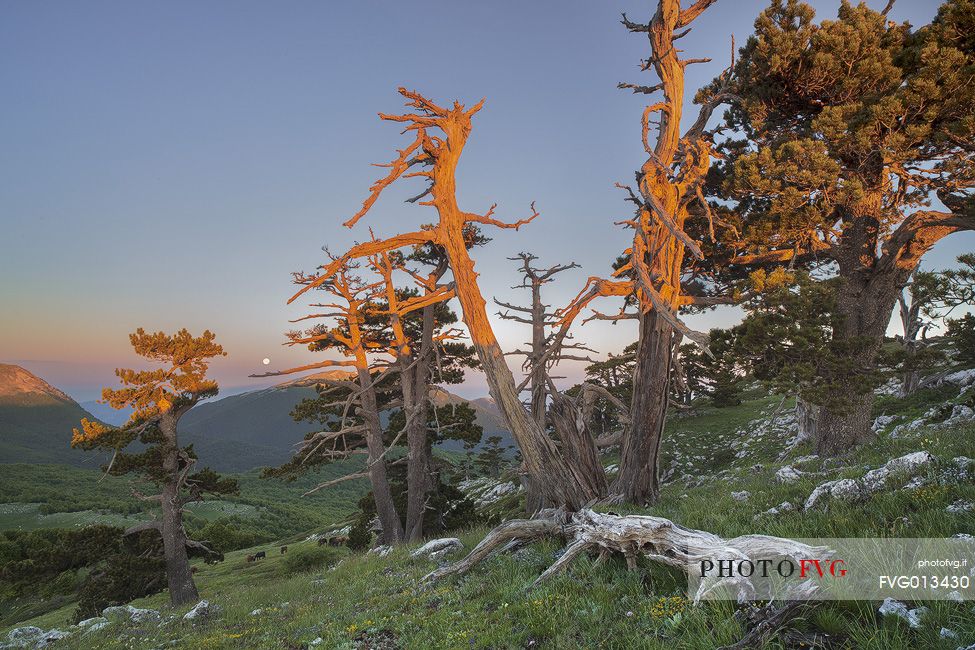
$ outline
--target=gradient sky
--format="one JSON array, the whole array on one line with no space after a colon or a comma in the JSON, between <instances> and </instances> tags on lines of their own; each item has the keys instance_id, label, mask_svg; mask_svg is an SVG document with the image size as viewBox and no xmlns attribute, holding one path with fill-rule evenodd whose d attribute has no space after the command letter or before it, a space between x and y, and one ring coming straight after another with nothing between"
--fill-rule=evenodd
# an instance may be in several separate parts
<instances>
[{"instance_id":1,"label":"gradient sky","mask_svg":"<svg viewBox=\"0 0 975 650\"><path fill-rule=\"evenodd\" d=\"M636 64L649 53L645 39L627 33L617 22L621 10L644 22L654 3L577 1L411 2L21 2L0 5L0 261L0 361L20 363L81 400L95 398L100 386L113 382L112 367L139 363L128 349L127 333L135 329L212 329L231 355L213 367L226 392L263 384L245 377L270 356L272 370L316 360L310 352L281 347L282 333L303 310L286 306L291 270L311 270L322 261L321 245L340 252L372 226L380 235L407 230L434 219L428 210L400 202L423 186L408 184L390 191L354 232L338 225L356 210L379 171L368 164L387 161L407 140L375 117L378 111L395 112L402 106L395 87L405 84L443 102L456 98L469 104L487 96L459 170L459 201L467 210L482 211L496 201L500 218L523 216L534 199L543 216L519 233L493 232L494 242L476 253L484 293L514 299L509 287L519 280L507 255L531 249L545 265L576 260L584 269L564 274L549 295L553 304L565 303L590 274L603 274L628 237L611 223L629 212L613 182L631 179L642 158L638 133L643 99L615 89L617 81L652 81ZM687 86L692 91L727 66L732 32L742 44L765 1L721 0L700 18L683 43L687 56L712 56L714 63L689 67ZM634 337L631 328L599 323L579 333L601 351L617 351ZM975 236L969 233L944 240L928 257L927 268L944 267L960 252L975 249ZM891 17L923 25L937 10L934 0L910 0L896 4ZM735 309L689 319L698 329L734 322ZM526 337L518 325L497 323L503 345L513 347ZM839 0L813 1L820 17L834 17ZM486 393L482 378L474 377L459 392L472 396Z\"/></svg>"}]
</instances>

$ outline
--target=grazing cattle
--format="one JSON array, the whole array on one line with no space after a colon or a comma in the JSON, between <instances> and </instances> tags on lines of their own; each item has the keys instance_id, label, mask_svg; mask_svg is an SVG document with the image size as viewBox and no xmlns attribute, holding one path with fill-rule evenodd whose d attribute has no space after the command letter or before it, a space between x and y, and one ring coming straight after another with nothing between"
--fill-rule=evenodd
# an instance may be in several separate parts
<instances>
[{"instance_id":1,"label":"grazing cattle","mask_svg":"<svg viewBox=\"0 0 975 650\"><path fill-rule=\"evenodd\" d=\"M288 550L288 546L285 545L280 548L280 553L282 554L286 554Z\"/></svg>"},{"instance_id":2,"label":"grazing cattle","mask_svg":"<svg viewBox=\"0 0 975 650\"><path fill-rule=\"evenodd\" d=\"M190 570L191 574L195 574L198 572L199 568L198 566L192 566Z\"/></svg>"},{"instance_id":3,"label":"grazing cattle","mask_svg":"<svg viewBox=\"0 0 975 650\"><path fill-rule=\"evenodd\" d=\"M265 551L256 552L253 556L255 560L260 559L265 559L266 557L266 553Z\"/></svg>"},{"instance_id":4,"label":"grazing cattle","mask_svg":"<svg viewBox=\"0 0 975 650\"><path fill-rule=\"evenodd\" d=\"M329 539L325 537L320 537L318 540L318 546L323 546L329 543Z\"/></svg>"},{"instance_id":5,"label":"grazing cattle","mask_svg":"<svg viewBox=\"0 0 975 650\"><path fill-rule=\"evenodd\" d=\"M336 536L328 539L328 545L330 546L337 547L345 545L348 541L349 538L346 536Z\"/></svg>"},{"instance_id":6,"label":"grazing cattle","mask_svg":"<svg viewBox=\"0 0 975 650\"><path fill-rule=\"evenodd\" d=\"M246 558L246 562L250 563L255 561L255 556L253 555L247 555Z\"/></svg>"}]
</instances>

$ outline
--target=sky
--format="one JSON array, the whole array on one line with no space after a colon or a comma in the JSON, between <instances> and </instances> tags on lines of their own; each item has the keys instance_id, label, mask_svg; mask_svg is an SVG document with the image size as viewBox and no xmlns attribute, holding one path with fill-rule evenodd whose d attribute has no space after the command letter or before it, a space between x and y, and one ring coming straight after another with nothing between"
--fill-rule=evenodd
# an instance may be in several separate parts
<instances>
[{"instance_id":1,"label":"sky","mask_svg":"<svg viewBox=\"0 0 975 650\"><path fill-rule=\"evenodd\" d=\"M616 89L617 81L654 83L637 65L649 53L645 39L625 32L618 20L621 10L644 22L653 11L653 2L534 1L300 2L62 2L6 2L0 5L0 178L0 362L19 363L80 400L90 400L114 380L114 367L139 365L126 337L133 329L214 331L230 355L212 365L225 393L268 384L246 375L320 360L307 350L281 346L290 320L305 314L301 305L286 306L292 270L310 271L323 261L323 245L340 252L374 228L379 235L408 230L435 219L430 210L401 202L424 187L419 183L391 189L354 231L342 228L381 171L369 165L390 160L409 140L375 114L401 109L397 86L415 88L440 102L488 100L476 120L458 175L460 205L481 213L496 201L498 218L525 217L533 200L542 216L519 232L488 232L495 239L475 254L483 293L515 301L518 275L508 257L522 250L533 251L544 265L577 261L583 268L562 274L546 296L552 305L566 304L590 275L602 275L627 241L627 233L612 224L629 213L614 182L630 180L642 161L639 120L645 99ZM698 19L683 42L685 56L714 58L714 62L688 67L688 94L728 66L731 33L743 44L765 1L721 0ZM618 351L635 336L627 326L593 322L578 334L603 353ZM941 268L975 245L975 236L968 232L945 239L927 257L926 268ZM900 1L890 17L919 25L929 21L939 4L931 0ZM732 324L739 312L729 309L687 319L697 330ZM528 335L515 323L494 321L503 346L511 350ZM483 378L474 375L457 392L470 397L487 394ZM813 1L819 17L833 17L840 0ZM581 377L581 367L565 369L570 379Z\"/></svg>"}]
</instances>

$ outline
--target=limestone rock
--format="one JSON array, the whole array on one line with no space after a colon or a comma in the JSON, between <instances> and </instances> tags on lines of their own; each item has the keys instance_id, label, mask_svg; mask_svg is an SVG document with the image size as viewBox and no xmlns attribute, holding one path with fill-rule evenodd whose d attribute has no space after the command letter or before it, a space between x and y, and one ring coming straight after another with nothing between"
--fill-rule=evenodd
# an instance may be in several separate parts
<instances>
[{"instance_id":1,"label":"limestone rock","mask_svg":"<svg viewBox=\"0 0 975 650\"><path fill-rule=\"evenodd\" d=\"M190 621L211 618L220 614L221 609L218 605L210 603L209 601L204 599L199 602L183 616L183 620Z\"/></svg>"},{"instance_id":2,"label":"limestone rock","mask_svg":"<svg viewBox=\"0 0 975 650\"><path fill-rule=\"evenodd\" d=\"M802 477L803 473L791 466L784 466L775 473L775 477L778 482L787 484L792 483L798 480Z\"/></svg>"},{"instance_id":3,"label":"limestone rock","mask_svg":"<svg viewBox=\"0 0 975 650\"><path fill-rule=\"evenodd\" d=\"M927 607L921 607L914 609L910 609L903 603L888 597L883 602L877 612L886 617L892 615L901 618L906 621L911 628L919 628L921 624L921 617L927 611Z\"/></svg>"},{"instance_id":4,"label":"limestone rock","mask_svg":"<svg viewBox=\"0 0 975 650\"><path fill-rule=\"evenodd\" d=\"M464 547L461 541L457 538L442 538L429 541L425 544L411 553L411 558L417 558L426 556L432 559L438 559L451 551L463 549Z\"/></svg>"},{"instance_id":5,"label":"limestone rock","mask_svg":"<svg viewBox=\"0 0 975 650\"><path fill-rule=\"evenodd\" d=\"M862 479L863 486L869 492L875 492L886 487L891 478L899 474L907 474L914 476L920 470L930 465L934 461L934 457L926 451L918 451L890 460L882 467L868 472Z\"/></svg>"},{"instance_id":6,"label":"limestone rock","mask_svg":"<svg viewBox=\"0 0 975 650\"><path fill-rule=\"evenodd\" d=\"M837 479L826 482L815 488L806 501L804 505L804 509L808 510L830 498L849 501L855 500L863 496L863 491L859 483L853 479Z\"/></svg>"},{"instance_id":7,"label":"limestone rock","mask_svg":"<svg viewBox=\"0 0 975 650\"><path fill-rule=\"evenodd\" d=\"M160 621L160 613L156 610L136 608L130 605L109 607L103 610L102 616L110 620L126 620L133 623L156 622Z\"/></svg>"}]
</instances>

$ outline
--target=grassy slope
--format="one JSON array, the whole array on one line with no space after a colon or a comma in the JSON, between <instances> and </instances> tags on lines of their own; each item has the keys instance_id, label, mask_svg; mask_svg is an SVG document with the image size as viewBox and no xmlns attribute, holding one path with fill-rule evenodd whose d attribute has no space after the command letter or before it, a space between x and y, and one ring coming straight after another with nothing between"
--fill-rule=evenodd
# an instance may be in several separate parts
<instances>
[{"instance_id":1,"label":"grassy slope","mask_svg":"<svg viewBox=\"0 0 975 650\"><path fill-rule=\"evenodd\" d=\"M577 561L567 574L529 593L524 590L556 557L558 545L542 542L514 555L495 558L461 580L449 580L429 591L416 590L418 578L435 566L431 561L411 561L405 548L385 558L363 555L349 556L335 570L288 576L281 556L272 552L265 563L247 564L244 551L229 554L224 564L202 567L197 577L203 596L224 607L224 614L212 622L193 625L175 618L159 627L122 628L115 626L88 636L75 635L64 647L157 647L168 642L195 648L298 648L321 636L324 647L385 647L380 642L391 639L406 648L533 647L710 648L735 641L743 632L727 602L691 607L683 596L684 578L650 563L631 573L617 560L596 568L588 558ZM741 460L727 449L739 430L749 431L760 410L771 415L780 400L753 395L744 405L729 409L701 409L700 416L675 419L670 426L668 461L707 478L727 469L727 480L712 480L692 489L679 480L665 486L660 504L649 512L727 536L751 532L790 536L853 536L932 537L975 531L973 515L946 515L944 507L959 498L975 500L974 485L939 485L914 492L900 490L878 494L863 506L832 504L829 513L803 513L753 521L753 516L783 501L800 501L825 478L862 475L865 466L877 467L891 457L925 448L940 459L972 454L974 427L927 426L913 438L893 440L885 434L825 476L783 485L773 479L785 436L771 427L757 427L760 434ZM975 621L971 603L931 603L923 628L911 631L901 620L879 618L876 603L822 603L807 617L807 625L845 639L845 648L954 648L975 642ZM877 411L915 416L948 399L957 399L957 391L931 391L906 401L881 400ZM67 607L29 622L44 628L64 626L71 609ZM133 604L161 608L164 616L181 613L168 610L164 593ZM485 535L484 527L460 535L468 548ZM942 625L956 631L961 638L950 642L937 636ZM732 490L749 490L753 496L743 503L729 497ZM800 447L789 454L791 458L810 452ZM804 470L822 469L815 462L803 466ZM293 551L303 543L289 542Z\"/></svg>"}]
</instances>

